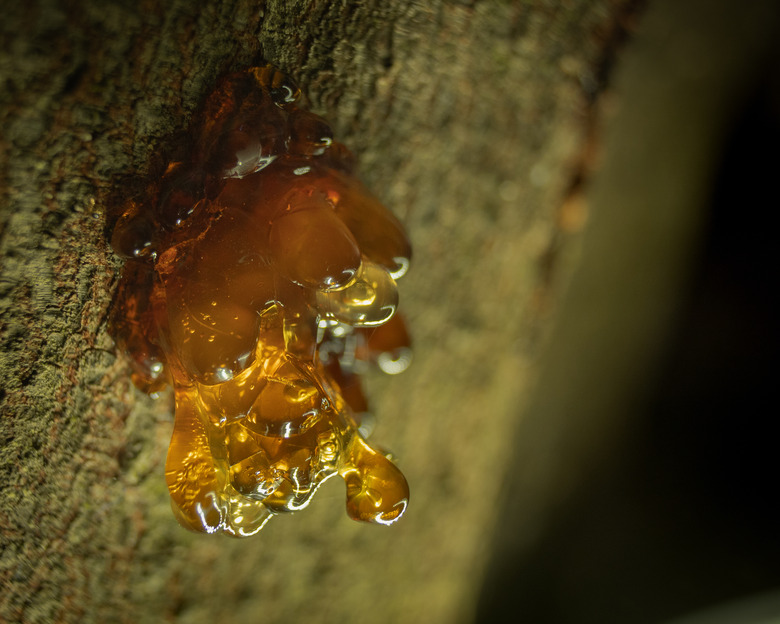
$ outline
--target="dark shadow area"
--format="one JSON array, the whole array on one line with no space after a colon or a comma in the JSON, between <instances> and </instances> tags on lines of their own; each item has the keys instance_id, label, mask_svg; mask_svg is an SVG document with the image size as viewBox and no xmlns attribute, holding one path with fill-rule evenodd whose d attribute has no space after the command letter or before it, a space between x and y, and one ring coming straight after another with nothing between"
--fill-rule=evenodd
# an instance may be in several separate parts
<instances>
[{"instance_id":1,"label":"dark shadow area","mask_svg":"<svg viewBox=\"0 0 780 624\"><path fill-rule=\"evenodd\" d=\"M484 590L477 622L505 621L510 613L519 621L540 624L655 624L685 613L780 587L780 523L776 388L780 314L778 305L777 232L772 224L778 205L776 182L780 164L780 82L774 65L736 116L714 180L703 249L694 276L656 376L648 380L644 395L638 397L620 448L608 467L586 476L576 494L555 509L540 538L528 552L493 575L495 585Z\"/></svg>"}]
</instances>

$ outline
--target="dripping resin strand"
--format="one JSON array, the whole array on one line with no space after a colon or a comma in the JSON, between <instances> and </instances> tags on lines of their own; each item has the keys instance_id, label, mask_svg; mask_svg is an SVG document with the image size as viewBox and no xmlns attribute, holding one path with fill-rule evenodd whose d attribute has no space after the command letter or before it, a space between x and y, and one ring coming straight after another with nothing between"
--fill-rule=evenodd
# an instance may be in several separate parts
<instances>
[{"instance_id":1,"label":"dripping resin strand","mask_svg":"<svg viewBox=\"0 0 780 624\"><path fill-rule=\"evenodd\" d=\"M407 481L385 453L367 442L360 420L367 407L357 373L371 360L395 373L409 362L409 338L401 318L394 315L397 304L396 280L408 269L411 250L402 225L352 175L352 156L344 146L333 141L331 129L323 119L296 106L301 92L288 77L268 65L228 75L207 99L176 156L165 163L141 194L123 205L112 236L112 246L126 259L110 323L116 343L132 360L134 383L150 394L171 383L175 396L175 424L164 472L177 519L190 530L244 536L258 532L272 515L302 509L325 480L339 473L346 483L348 515L357 520L389 525L405 512L409 496Z\"/></svg>"}]
</instances>

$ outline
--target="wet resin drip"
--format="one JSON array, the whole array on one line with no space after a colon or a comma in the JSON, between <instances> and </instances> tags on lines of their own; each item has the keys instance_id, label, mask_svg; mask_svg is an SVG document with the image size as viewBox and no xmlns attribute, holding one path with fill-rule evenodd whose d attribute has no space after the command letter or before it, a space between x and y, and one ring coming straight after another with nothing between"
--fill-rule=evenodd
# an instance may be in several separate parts
<instances>
[{"instance_id":1,"label":"wet resin drip","mask_svg":"<svg viewBox=\"0 0 780 624\"><path fill-rule=\"evenodd\" d=\"M127 258L110 323L118 346L131 357L135 385L152 394L171 383L175 394L175 424L166 464L166 478L177 519L190 530L245 536L257 533L272 515L304 508L323 481L339 473L346 483L348 515L357 520L389 525L405 512L409 496L406 480L386 454L366 441L370 424L358 374L371 362L393 374L410 363L409 338L401 318L394 315L397 304L396 282L409 265L411 250L402 225L352 175L352 154L335 141L325 120L296 106L301 92L287 76L267 65L226 76L206 101L177 156L164 164L142 194L123 205L111 238L115 250Z\"/></svg>"}]
</instances>

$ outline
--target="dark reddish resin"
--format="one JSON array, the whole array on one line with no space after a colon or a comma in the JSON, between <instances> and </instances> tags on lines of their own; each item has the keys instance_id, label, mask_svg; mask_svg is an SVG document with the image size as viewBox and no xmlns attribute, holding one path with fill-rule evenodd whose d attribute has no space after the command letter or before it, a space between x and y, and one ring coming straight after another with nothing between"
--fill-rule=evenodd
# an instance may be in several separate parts
<instances>
[{"instance_id":1,"label":"dark reddish resin","mask_svg":"<svg viewBox=\"0 0 780 624\"><path fill-rule=\"evenodd\" d=\"M112 316L112 329L118 345L132 359L134 383L149 393L173 385L176 401L175 425L166 466L166 478L178 520L192 530L245 536L258 532L272 514L294 511L306 506L321 482L339 473L347 484L347 512L355 519L389 525L403 515L409 495L405 478L385 454L367 443L360 420L368 407L358 379L361 368L372 361L388 372L398 372L409 363L409 338L402 320L394 314L398 300L395 281L408 267L411 249L401 224L352 176L352 154L335 141L325 120L296 106L301 93L290 79L268 65L232 74L223 79L194 119L187 140L140 196L125 203L113 232L112 246L127 259Z\"/></svg>"}]
</instances>

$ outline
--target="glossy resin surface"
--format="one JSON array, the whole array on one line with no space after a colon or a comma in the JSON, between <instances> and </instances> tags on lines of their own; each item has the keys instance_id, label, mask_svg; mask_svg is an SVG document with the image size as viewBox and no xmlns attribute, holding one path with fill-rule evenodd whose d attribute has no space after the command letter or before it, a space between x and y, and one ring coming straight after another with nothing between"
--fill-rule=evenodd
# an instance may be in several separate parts
<instances>
[{"instance_id":1,"label":"glossy resin surface","mask_svg":"<svg viewBox=\"0 0 780 624\"><path fill-rule=\"evenodd\" d=\"M334 139L326 121L298 106L300 91L287 76L268 65L225 76L195 117L184 143L138 196L124 203L111 239L115 250L126 258L110 325L118 345L132 359L134 383L151 394L171 383L175 394L175 423L166 465L166 479L178 520L192 530L245 536L257 533L272 515L302 509L325 479L338 474L346 481L348 515L357 520L390 525L405 512L409 496L407 481L386 454L367 441L366 404L358 374L372 361L388 372L401 372L410 362L409 336L397 309L396 280L408 269L411 252L402 224L354 177L352 155Z\"/></svg>"}]
</instances>

